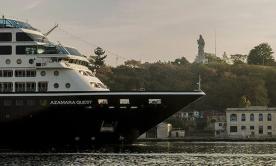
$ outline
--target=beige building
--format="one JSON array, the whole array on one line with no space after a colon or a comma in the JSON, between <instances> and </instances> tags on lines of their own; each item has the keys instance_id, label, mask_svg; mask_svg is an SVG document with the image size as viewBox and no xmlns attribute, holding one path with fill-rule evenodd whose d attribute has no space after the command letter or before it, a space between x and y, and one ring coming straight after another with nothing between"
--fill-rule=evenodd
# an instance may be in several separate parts
<instances>
[{"instance_id":1,"label":"beige building","mask_svg":"<svg viewBox=\"0 0 276 166\"><path fill-rule=\"evenodd\" d=\"M266 137L275 137L276 135L276 108L272 108L260 106L250 106L252 107L242 108L227 108L226 111L226 119L227 125L226 129L227 131L227 135L230 137L247 138L251 137L255 138Z\"/></svg>"}]
</instances>

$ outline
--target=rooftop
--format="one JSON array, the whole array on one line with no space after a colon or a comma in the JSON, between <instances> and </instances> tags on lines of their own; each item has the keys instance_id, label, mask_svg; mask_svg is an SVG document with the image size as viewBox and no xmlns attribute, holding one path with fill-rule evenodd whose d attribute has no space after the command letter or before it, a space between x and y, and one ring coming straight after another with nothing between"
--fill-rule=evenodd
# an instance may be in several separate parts
<instances>
[{"instance_id":1,"label":"rooftop","mask_svg":"<svg viewBox=\"0 0 276 166\"><path fill-rule=\"evenodd\" d=\"M227 108L226 111L276 111L276 107L259 106L249 106L251 107L239 108Z\"/></svg>"}]
</instances>

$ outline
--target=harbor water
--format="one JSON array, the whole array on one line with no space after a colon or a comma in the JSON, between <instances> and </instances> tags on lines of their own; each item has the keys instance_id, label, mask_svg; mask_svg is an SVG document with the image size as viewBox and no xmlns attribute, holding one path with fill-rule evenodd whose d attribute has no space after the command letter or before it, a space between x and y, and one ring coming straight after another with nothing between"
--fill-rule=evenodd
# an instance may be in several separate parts
<instances>
[{"instance_id":1,"label":"harbor water","mask_svg":"<svg viewBox=\"0 0 276 166\"><path fill-rule=\"evenodd\" d=\"M88 146L84 148L74 147L68 147L60 149L55 147L52 147L47 150L45 149L23 151L25 150L20 150L2 149L0 156L0 165L61 165L104 165L102 166L140 165L202 165L276 165L276 143L272 142L192 142L141 142L133 145L117 145L95 146Z\"/></svg>"}]
</instances>

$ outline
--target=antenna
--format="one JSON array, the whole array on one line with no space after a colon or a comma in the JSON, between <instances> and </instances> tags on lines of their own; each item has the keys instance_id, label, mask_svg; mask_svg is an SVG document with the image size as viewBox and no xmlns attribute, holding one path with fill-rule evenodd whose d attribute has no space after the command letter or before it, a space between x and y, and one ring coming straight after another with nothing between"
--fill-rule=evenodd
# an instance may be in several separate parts
<instances>
[{"instance_id":1,"label":"antenna","mask_svg":"<svg viewBox=\"0 0 276 166\"><path fill-rule=\"evenodd\" d=\"M202 91L201 88L201 77L199 73L198 80L198 84L197 82L198 88L196 91Z\"/></svg>"},{"instance_id":2,"label":"antenna","mask_svg":"<svg viewBox=\"0 0 276 166\"><path fill-rule=\"evenodd\" d=\"M217 54L217 47L216 34L216 28L215 30L215 57Z\"/></svg>"},{"instance_id":3,"label":"antenna","mask_svg":"<svg viewBox=\"0 0 276 166\"><path fill-rule=\"evenodd\" d=\"M57 28L58 28L59 25L57 24L47 32L43 35L47 36Z\"/></svg>"}]
</instances>

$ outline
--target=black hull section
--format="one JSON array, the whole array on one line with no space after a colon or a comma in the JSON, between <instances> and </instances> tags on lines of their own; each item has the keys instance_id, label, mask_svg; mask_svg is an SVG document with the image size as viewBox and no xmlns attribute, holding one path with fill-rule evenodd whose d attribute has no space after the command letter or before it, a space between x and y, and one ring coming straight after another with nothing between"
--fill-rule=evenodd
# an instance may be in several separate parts
<instances>
[{"instance_id":1,"label":"black hull section","mask_svg":"<svg viewBox=\"0 0 276 166\"><path fill-rule=\"evenodd\" d=\"M14 145L21 144L30 145L53 144L76 144L111 143L125 142L130 144L139 136L149 129L153 127L184 107L203 96L204 92L101 92L94 93L81 93L59 94L55 93L19 95L17 94L8 94L0 96L1 111L0 114L0 130L1 134L0 141L0 145Z\"/></svg>"}]
</instances>

